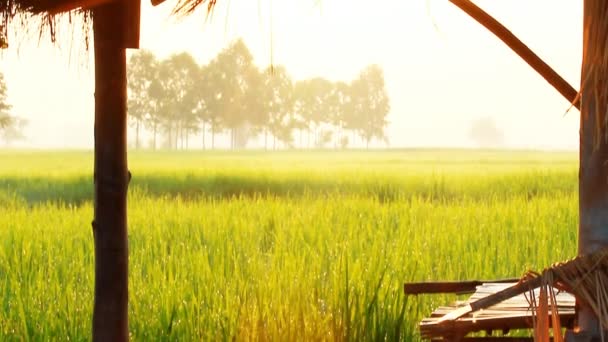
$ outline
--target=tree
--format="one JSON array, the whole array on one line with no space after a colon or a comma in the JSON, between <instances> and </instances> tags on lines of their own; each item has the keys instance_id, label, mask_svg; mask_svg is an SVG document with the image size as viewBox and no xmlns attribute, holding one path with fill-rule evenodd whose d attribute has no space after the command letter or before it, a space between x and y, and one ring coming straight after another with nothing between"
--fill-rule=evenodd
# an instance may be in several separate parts
<instances>
[{"instance_id":1,"label":"tree","mask_svg":"<svg viewBox=\"0 0 608 342\"><path fill-rule=\"evenodd\" d=\"M336 130L336 144L338 144L344 149L348 144L348 138L343 135L349 121L353 121L353 114L354 112L351 86L344 82L337 82L332 85L331 93L328 100L329 102L329 120Z\"/></svg>"},{"instance_id":2,"label":"tree","mask_svg":"<svg viewBox=\"0 0 608 342\"><path fill-rule=\"evenodd\" d=\"M332 138L332 132L331 130L323 129L318 134L317 142L315 147L320 148L324 148L331 142Z\"/></svg>"},{"instance_id":3,"label":"tree","mask_svg":"<svg viewBox=\"0 0 608 342\"><path fill-rule=\"evenodd\" d=\"M270 118L268 110L268 99L265 95L264 75L253 63L248 70L246 76L247 88L242 99L242 119L245 124L241 124L238 130L245 128L238 136L245 138L238 141L242 142L236 145L239 147L245 147L247 142L251 137L259 135L267 126Z\"/></svg>"},{"instance_id":4,"label":"tree","mask_svg":"<svg viewBox=\"0 0 608 342\"><path fill-rule=\"evenodd\" d=\"M4 143L9 144L14 141L24 139L23 130L27 124L27 120L11 115L10 111L12 107L8 102L7 86L4 80L4 76L0 72L0 138Z\"/></svg>"},{"instance_id":5,"label":"tree","mask_svg":"<svg viewBox=\"0 0 608 342\"><path fill-rule=\"evenodd\" d=\"M201 114L204 109L199 89L201 70L192 56L187 53L175 54L159 63L153 54L142 49L132 55L129 62L129 113L136 128L136 147L139 147L139 132L142 121L153 133L152 147L156 149L158 132L161 128L166 134L168 148L187 147L190 133L197 131Z\"/></svg>"},{"instance_id":6,"label":"tree","mask_svg":"<svg viewBox=\"0 0 608 342\"><path fill-rule=\"evenodd\" d=\"M158 75L164 94L164 107L162 120L169 142L169 146L178 148L180 143L182 148L185 146L189 133L198 127L198 119L196 113L197 106L198 106L196 85L200 72L199 66L191 55L184 52L185 53L176 54L161 62Z\"/></svg>"},{"instance_id":7,"label":"tree","mask_svg":"<svg viewBox=\"0 0 608 342\"><path fill-rule=\"evenodd\" d=\"M23 132L28 123L27 120L18 117L14 117L11 121L11 124L7 126L0 130L0 140L4 142L5 144L10 145L12 142L25 139L25 136Z\"/></svg>"},{"instance_id":8,"label":"tree","mask_svg":"<svg viewBox=\"0 0 608 342\"><path fill-rule=\"evenodd\" d=\"M275 148L276 140L277 140L284 144L284 146L291 148L295 147L294 146L293 139L293 126L291 122L281 125L274 129L273 136L275 140L273 140L273 148Z\"/></svg>"},{"instance_id":9,"label":"tree","mask_svg":"<svg viewBox=\"0 0 608 342\"><path fill-rule=\"evenodd\" d=\"M195 112L198 116L202 124L203 144L204 148L206 125L209 125L211 136L211 149L215 148L215 135L222 131L222 119L224 104L223 105L224 92L223 86L225 74L217 67L217 60L215 60L205 67L199 75L198 86L197 85L198 100Z\"/></svg>"},{"instance_id":10,"label":"tree","mask_svg":"<svg viewBox=\"0 0 608 342\"><path fill-rule=\"evenodd\" d=\"M305 130L308 134L307 145L310 146L310 134L311 124L309 119L312 115L311 113L314 102L311 88L309 80L303 80L301 81L297 81L294 86L294 110L296 114L294 121L294 126L299 130L300 140L300 146L304 147L302 140L302 134Z\"/></svg>"},{"instance_id":11,"label":"tree","mask_svg":"<svg viewBox=\"0 0 608 342\"><path fill-rule=\"evenodd\" d=\"M148 94L150 101L151 110L145 121L148 128L152 130L153 136L152 145L152 149L157 149L157 142L158 130L162 123L169 106L168 101L161 83L158 79L154 79L151 83L148 90Z\"/></svg>"},{"instance_id":12,"label":"tree","mask_svg":"<svg viewBox=\"0 0 608 342\"><path fill-rule=\"evenodd\" d=\"M276 66L267 68L264 73L264 83L262 88L264 92L263 99L265 110L262 112L266 114L261 118L260 123L263 127L265 148L267 148L267 133L270 132L273 137L273 149L276 148L276 138L287 144L291 144L291 140L292 125L290 117L292 113L294 104L293 91L293 83L284 66Z\"/></svg>"},{"instance_id":13,"label":"tree","mask_svg":"<svg viewBox=\"0 0 608 342\"><path fill-rule=\"evenodd\" d=\"M357 79L352 82L353 116L352 121L348 124L350 128L357 130L368 146L370 141L374 138L387 140L384 130L387 124L386 117L390 110L390 102L385 86L383 70L378 65L370 65L362 71Z\"/></svg>"},{"instance_id":14,"label":"tree","mask_svg":"<svg viewBox=\"0 0 608 342\"><path fill-rule=\"evenodd\" d=\"M488 117L475 120L472 124L469 133L470 138L480 147L501 147L504 143L504 136L503 132L497 125L493 119Z\"/></svg>"},{"instance_id":15,"label":"tree","mask_svg":"<svg viewBox=\"0 0 608 342\"><path fill-rule=\"evenodd\" d=\"M222 106L212 108L217 114L221 110L221 125L230 130L232 148L236 147L236 130L247 122L252 123L251 117L259 114L262 109L261 97L259 92L261 88L261 79L260 72L253 63L253 57L242 39L238 39L222 51L218 55L209 65L212 74L211 78L218 89L214 93L217 100L221 100ZM247 140L242 137L238 140L242 143Z\"/></svg>"},{"instance_id":16,"label":"tree","mask_svg":"<svg viewBox=\"0 0 608 342\"><path fill-rule=\"evenodd\" d=\"M5 129L12 125L14 122L14 118L10 115L10 111L12 107L8 102L7 86L4 80L4 75L0 72L0 130Z\"/></svg>"},{"instance_id":17,"label":"tree","mask_svg":"<svg viewBox=\"0 0 608 342\"><path fill-rule=\"evenodd\" d=\"M140 143L140 127L144 121L150 117L154 109L153 102L150 97L150 88L158 73L158 62L154 54L146 50L138 50L129 58L128 69L128 113L130 118L135 126L135 147L139 149Z\"/></svg>"},{"instance_id":18,"label":"tree","mask_svg":"<svg viewBox=\"0 0 608 342\"><path fill-rule=\"evenodd\" d=\"M193 114L202 127L199 127L202 135L202 148L205 149L206 145L205 141L206 139L207 124L212 124L212 131L213 131L212 104L214 101L213 84L210 83L210 75L208 66L202 66L199 71L195 81L195 89L193 93L194 100L195 102Z\"/></svg>"},{"instance_id":19,"label":"tree","mask_svg":"<svg viewBox=\"0 0 608 342\"><path fill-rule=\"evenodd\" d=\"M329 109L329 98L332 86L331 82L321 77L314 77L316 78L296 82L294 91L295 97L295 109L299 117L298 119L304 124L305 129L313 132L315 142L314 145L318 145L320 140L319 131L321 124L328 121L327 117ZM309 146L311 142L309 137Z\"/></svg>"}]
</instances>

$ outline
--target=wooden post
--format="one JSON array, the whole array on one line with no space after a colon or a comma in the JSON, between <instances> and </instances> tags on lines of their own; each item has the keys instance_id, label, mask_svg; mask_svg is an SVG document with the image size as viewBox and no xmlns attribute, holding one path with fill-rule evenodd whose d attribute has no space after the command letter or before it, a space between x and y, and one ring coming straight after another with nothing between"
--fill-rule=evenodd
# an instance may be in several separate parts
<instances>
[{"instance_id":1,"label":"wooden post","mask_svg":"<svg viewBox=\"0 0 608 342\"><path fill-rule=\"evenodd\" d=\"M608 33L605 23L608 17L608 3L604 0L584 0L583 58L581 78L582 99L581 104L580 131L579 205L579 217L580 215L578 254L583 255L588 254L608 245L608 148L606 124L605 120L608 103L606 99L608 92L608 68L606 68L606 52ZM598 321L590 308L582 306L579 311L579 324L582 334L599 338L599 326Z\"/></svg>"},{"instance_id":2,"label":"wooden post","mask_svg":"<svg viewBox=\"0 0 608 342\"><path fill-rule=\"evenodd\" d=\"M128 253L126 209L126 199L129 176L127 168L126 135L127 127L126 104L127 93L126 86L126 53L123 40L124 4L120 0L94 8L93 13L95 64L95 157L94 165L95 199L93 228L95 244L95 294L92 337L94 341L128 341Z\"/></svg>"}]
</instances>

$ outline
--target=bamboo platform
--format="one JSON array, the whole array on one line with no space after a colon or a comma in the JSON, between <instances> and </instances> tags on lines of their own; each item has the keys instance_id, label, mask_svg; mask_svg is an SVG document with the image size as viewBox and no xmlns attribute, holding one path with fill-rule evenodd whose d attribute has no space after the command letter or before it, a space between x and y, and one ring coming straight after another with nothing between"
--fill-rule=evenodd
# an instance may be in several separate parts
<instances>
[{"instance_id":1,"label":"bamboo platform","mask_svg":"<svg viewBox=\"0 0 608 342\"><path fill-rule=\"evenodd\" d=\"M529 302L526 296L530 297L530 292L526 291L517 295L512 296L486 308L467 312L471 305L483 298L489 299L506 290L513 287L517 283L484 283L477 286L475 291L468 300L437 308L430 317L422 320L419 326L421 337L435 341L527 341L532 339L520 338L500 337L515 329L531 329L533 325L533 313L530 308ZM562 328L573 328L575 314L575 297L568 293L556 291L557 306ZM468 333L486 332L486 337L467 338ZM539 289L537 289L533 292L538 300Z\"/></svg>"}]
</instances>

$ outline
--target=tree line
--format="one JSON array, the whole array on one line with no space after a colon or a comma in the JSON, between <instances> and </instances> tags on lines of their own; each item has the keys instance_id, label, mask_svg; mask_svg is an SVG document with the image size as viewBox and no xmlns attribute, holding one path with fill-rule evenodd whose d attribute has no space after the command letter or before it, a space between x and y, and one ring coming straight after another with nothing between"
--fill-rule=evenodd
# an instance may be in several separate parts
<instances>
[{"instance_id":1,"label":"tree line","mask_svg":"<svg viewBox=\"0 0 608 342\"><path fill-rule=\"evenodd\" d=\"M216 135L228 134L231 148L244 148L249 140L262 136L265 148L276 148L278 144L288 147L324 147L332 144L344 148L358 138L368 146L373 139L388 141L384 131L387 124L386 117L390 109L389 98L385 86L383 70L377 65L371 65L363 69L353 82L332 82L321 77L304 80L294 81L284 66L273 65L261 70L254 64L252 55L243 41L239 39L233 42L206 65L199 65L190 54L183 52L160 61L151 51L139 50L130 57L128 63L128 107L130 122L135 131L135 148L142 147L140 139L144 130L151 136L150 148L155 149L159 147L177 149L190 147L190 137L199 136L200 141L194 144L206 148L216 148Z\"/></svg>"}]
</instances>

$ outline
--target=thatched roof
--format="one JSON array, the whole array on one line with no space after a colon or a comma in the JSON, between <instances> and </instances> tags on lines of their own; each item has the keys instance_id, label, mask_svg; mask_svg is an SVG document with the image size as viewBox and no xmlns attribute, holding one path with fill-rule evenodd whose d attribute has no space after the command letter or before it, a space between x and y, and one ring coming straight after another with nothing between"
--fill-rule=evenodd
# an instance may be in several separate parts
<instances>
[{"instance_id":1,"label":"thatched roof","mask_svg":"<svg viewBox=\"0 0 608 342\"><path fill-rule=\"evenodd\" d=\"M58 21L58 14L62 17L66 17L70 23L74 23L78 22L87 33L90 29L91 15L91 9L99 5L113 1L130 1L128 0L0 0L0 48L4 48L8 47L9 29L14 27L25 28L31 25L32 20L38 23L39 35L41 38L44 33L48 33L52 41L55 41L55 31ZM177 0L172 11L172 15L182 16L190 14L202 5L206 5L208 13L211 12L215 5L217 0ZM153 6L163 3L166 0L150 0ZM81 18L82 20L75 21L76 17Z\"/></svg>"},{"instance_id":2,"label":"thatched roof","mask_svg":"<svg viewBox=\"0 0 608 342\"><path fill-rule=\"evenodd\" d=\"M65 12L76 9L90 9L95 6L112 1L113 0L0 0L0 18L1 16L3 27L14 18L20 14L41 15L48 17L52 17L52 15ZM217 0L178 0L174 9L174 14L187 14L191 13L200 6L206 4L209 12L215 5ZM151 3L156 6L165 0L151 0Z\"/></svg>"}]
</instances>

